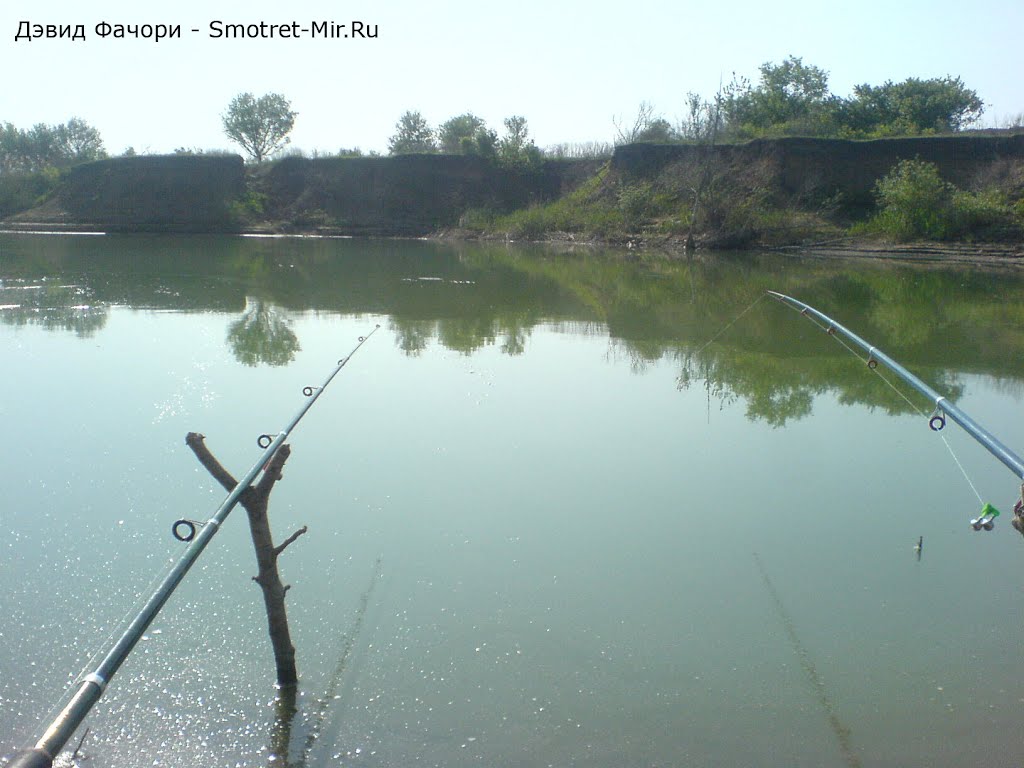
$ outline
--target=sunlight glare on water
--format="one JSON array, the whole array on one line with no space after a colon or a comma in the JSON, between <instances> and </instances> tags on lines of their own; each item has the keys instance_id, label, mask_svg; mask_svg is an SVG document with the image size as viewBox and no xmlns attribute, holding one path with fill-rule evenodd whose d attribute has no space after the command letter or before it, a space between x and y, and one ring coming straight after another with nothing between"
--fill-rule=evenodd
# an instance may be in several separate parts
<instances>
[{"instance_id":1,"label":"sunlight glare on water","mask_svg":"<svg viewBox=\"0 0 1024 768\"><path fill-rule=\"evenodd\" d=\"M942 432L970 480L916 410L819 330L775 302L762 302L708 345L767 288L786 291L845 321L924 377L1012 446L1024 446L1021 281L1017 276L725 255L691 263L425 243L117 237L77 239L0 235L0 415L11 438L0 523L0 727L5 755L30 742L62 695L182 551L170 528L177 519L206 520L224 495L183 444L186 432L200 430L220 461L239 477L259 455L256 436L276 433L359 337L381 325L290 437L293 453L270 501L276 540L310 526L280 559L301 679L294 717L275 704L274 671L244 512L235 512L149 629L90 716L83 752L92 766L423 765L792 766L1011 764L1024 756L1012 733L1023 692L1014 653L1023 597L1016 585L1021 540L1008 523L1019 483L952 425ZM1003 512L993 534L969 530L979 505L970 484Z\"/></svg>"}]
</instances>

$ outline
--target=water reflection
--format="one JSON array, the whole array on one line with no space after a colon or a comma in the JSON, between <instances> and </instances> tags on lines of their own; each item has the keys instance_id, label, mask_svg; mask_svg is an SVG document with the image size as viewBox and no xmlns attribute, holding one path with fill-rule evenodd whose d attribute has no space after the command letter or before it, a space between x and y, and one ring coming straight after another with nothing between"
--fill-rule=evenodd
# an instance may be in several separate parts
<instances>
[{"instance_id":1,"label":"water reflection","mask_svg":"<svg viewBox=\"0 0 1024 768\"><path fill-rule=\"evenodd\" d=\"M158 563L175 551L169 521L219 502L176 455L186 428L201 428L241 447L277 392L298 400L295 377L268 362L331 360L337 340L365 332L368 316L393 330L391 349L384 335L302 433L303 458L275 515L294 515L317 532L288 565L303 694L274 706L264 620L250 581L251 545L235 520L107 692L85 749L92 765L271 765L448 765L843 765L819 681L868 760L878 764L953 766L1020 758L1011 721L1021 686L1012 647L1021 600L1013 578L1020 540L969 532L974 500L932 432L884 417L908 406L836 342L776 302L762 301L733 324L770 286L814 303L879 344L948 393L964 391L985 424L1020 408L1021 282L1016 276L726 256L694 264L430 243L291 243L174 237L80 242L0 239L0 274L7 284L75 286L110 319L83 345L75 334L0 326L8 367L0 408L20 447L10 455L3 510L0 610L9 617L0 710L8 746L25 742L66 676L134 603ZM960 454L985 497L1007 491L1003 469L971 448ZM352 627L377 552L390 564L359 636ZM752 553L763 553L774 587L767 592ZM1014 445L1022 443L1014 418L999 425ZM919 563L911 546L924 536L930 551ZM196 411L201 396L216 397L216 406ZM978 572L997 588L978 590ZM225 341L235 325L242 344Z\"/></svg>"},{"instance_id":2,"label":"water reflection","mask_svg":"<svg viewBox=\"0 0 1024 768\"><path fill-rule=\"evenodd\" d=\"M293 361L296 353L300 350L299 341L289 324L289 320L273 305L259 299L252 299L247 297L245 309L240 317L229 325L227 339L235 358L244 365L253 366L262 363L273 366L283 366Z\"/></svg>"},{"instance_id":3,"label":"water reflection","mask_svg":"<svg viewBox=\"0 0 1024 768\"><path fill-rule=\"evenodd\" d=\"M815 397L833 391L837 392L839 401L845 405L860 404L880 409L891 415L915 413L918 409L900 393L909 390L898 383L894 388L880 384L877 375L896 380L881 370L871 375L864 362L836 345L839 358L785 358L726 348L710 349L699 357L685 357L681 360L677 386L683 392L700 381L712 398L723 403L741 399L745 401L748 418L775 426L783 426L790 421L810 416ZM963 395L964 386L957 372L933 368L919 373L927 383L954 402Z\"/></svg>"},{"instance_id":4,"label":"water reflection","mask_svg":"<svg viewBox=\"0 0 1024 768\"><path fill-rule=\"evenodd\" d=\"M614 350L638 372L654 361L676 360L681 390L703 380L708 396L721 402L743 398L749 418L777 425L809 415L815 395L835 390L843 403L862 403L896 415L912 408L899 394L864 373L861 363L773 302L764 302L734 324L769 289L784 291L829 312L912 368L933 387L955 400L964 390L954 371L978 372L1019 383L1024 338L1024 282L1013 273L794 260L776 256L722 255L699 262L679 262L656 257L640 260L588 253L563 254L493 245L192 237L31 238L2 235L0 321L13 325L34 323L86 337L104 328L107 304L228 314L227 341L237 360L246 365L288 365L302 346L289 318L296 313L386 314L401 350L416 356L433 343L467 355L493 345L511 356L526 354L532 330L540 324L570 324L574 330L609 335Z\"/></svg>"},{"instance_id":5,"label":"water reflection","mask_svg":"<svg viewBox=\"0 0 1024 768\"><path fill-rule=\"evenodd\" d=\"M90 338L107 324L106 306L96 303L92 292L88 287L51 280L30 281L4 279L4 275L0 273L0 319L4 324L16 326L37 325L49 330L69 331L81 338Z\"/></svg>"},{"instance_id":6,"label":"water reflection","mask_svg":"<svg viewBox=\"0 0 1024 768\"><path fill-rule=\"evenodd\" d=\"M406 353L413 356L417 355L426 349L428 345L435 335L435 324L429 321L415 320L405 320L398 318L392 318L389 327L395 334L397 345Z\"/></svg>"}]
</instances>

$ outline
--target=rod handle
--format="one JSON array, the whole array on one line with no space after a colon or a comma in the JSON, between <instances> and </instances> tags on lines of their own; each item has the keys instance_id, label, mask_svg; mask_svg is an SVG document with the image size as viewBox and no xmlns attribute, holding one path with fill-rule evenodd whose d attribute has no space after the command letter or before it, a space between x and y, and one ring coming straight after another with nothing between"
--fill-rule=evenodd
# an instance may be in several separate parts
<instances>
[{"instance_id":1,"label":"rod handle","mask_svg":"<svg viewBox=\"0 0 1024 768\"><path fill-rule=\"evenodd\" d=\"M52 768L53 763L53 759L45 750L37 748L20 750L9 763L7 763L6 768Z\"/></svg>"}]
</instances>

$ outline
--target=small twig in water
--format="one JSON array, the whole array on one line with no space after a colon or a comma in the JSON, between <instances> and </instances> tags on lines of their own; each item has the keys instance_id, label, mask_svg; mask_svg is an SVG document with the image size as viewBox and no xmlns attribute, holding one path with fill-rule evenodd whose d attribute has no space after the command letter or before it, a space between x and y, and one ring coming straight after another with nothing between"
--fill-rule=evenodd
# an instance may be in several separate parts
<instances>
[{"instance_id":1,"label":"small twig in water","mask_svg":"<svg viewBox=\"0 0 1024 768\"><path fill-rule=\"evenodd\" d=\"M87 726L80 740L71 757L72 761L76 760L79 754L90 729Z\"/></svg>"}]
</instances>

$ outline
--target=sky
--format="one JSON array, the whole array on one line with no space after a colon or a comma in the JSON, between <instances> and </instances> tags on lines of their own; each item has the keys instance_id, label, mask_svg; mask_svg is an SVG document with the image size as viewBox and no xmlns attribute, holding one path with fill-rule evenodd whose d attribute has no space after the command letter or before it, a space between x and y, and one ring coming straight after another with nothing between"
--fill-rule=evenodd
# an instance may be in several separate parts
<instances>
[{"instance_id":1,"label":"sky","mask_svg":"<svg viewBox=\"0 0 1024 768\"><path fill-rule=\"evenodd\" d=\"M903 0L826 3L819 0L731 1L648 0L603 4L598 0L519 0L515 2L392 0L295 0L289 3L181 0L164 4L119 0L4 0L0 9L0 122L26 129L37 123L58 124L77 116L99 130L108 152L166 153L182 147L207 151L236 149L223 134L221 118L232 98L241 92L284 94L298 114L291 145L308 153L354 148L385 153L399 116L407 110L419 110L433 126L465 111L478 115L500 133L506 116L523 115L538 146L614 140L616 123L629 124L644 101L672 123L684 116L688 91L710 97L736 74L757 81L759 65L795 56L828 72L831 93L848 97L856 84L957 75L986 102L983 126L1000 126L1024 112L1024 0ZM377 39L211 39L211 21L236 24L336 22L376 25ZM158 41L97 36L94 28L100 23L182 25L181 39ZM20 23L84 25L86 40L15 39Z\"/></svg>"}]
</instances>

